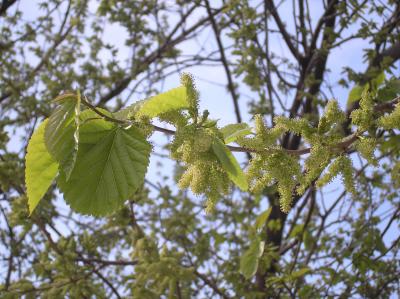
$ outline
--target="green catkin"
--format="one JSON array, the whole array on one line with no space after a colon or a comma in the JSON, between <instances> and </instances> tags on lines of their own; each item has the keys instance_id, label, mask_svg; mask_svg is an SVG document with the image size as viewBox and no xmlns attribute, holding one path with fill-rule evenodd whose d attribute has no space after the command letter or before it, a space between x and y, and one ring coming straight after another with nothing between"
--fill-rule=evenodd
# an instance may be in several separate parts
<instances>
[{"instance_id":1,"label":"green catkin","mask_svg":"<svg viewBox=\"0 0 400 299\"><path fill-rule=\"evenodd\" d=\"M302 195L311 183L316 180L330 163L335 151L330 150L343 138L337 131L337 127L346 117L336 101L332 101L327 104L324 113L320 120L317 128L313 128L307 119L290 119L282 117L275 117L275 127L271 129L267 128L261 115L254 116L255 126L255 137L239 137L236 142L244 147L255 149L259 152L252 154L252 158L246 171L246 176L252 193L261 193L266 187L276 184L280 199L281 210L286 213L291 209L293 198L293 192L296 191L298 195ZM188 126L187 120L185 126L177 128L176 135L171 146L171 155L174 159L184 162L188 167L178 182L180 188L190 188L194 194L205 194L207 198L206 209L208 213L214 209L218 198L229 190L230 179L211 149L212 140L217 136L221 138L221 132L215 127L204 127L202 122L194 122ZM340 173L346 189L355 195L356 191L353 181L353 170L351 161L346 155L341 155L332 162L327 171L317 182L318 187L324 186ZM302 168L299 161L299 157L287 154L280 149L277 142L284 132L291 132L302 136L305 141L311 145L311 151ZM357 125L364 129L373 112L371 97L365 92L359 108L353 115L353 124ZM198 111L198 95L195 90L191 76L182 75L182 83L188 88L188 99L192 108L191 116L195 120L194 111ZM360 139L356 145L361 155L370 162L374 161L373 153L376 145L376 140L372 138ZM393 118L390 114L385 122ZM173 116L168 116L173 121Z\"/></svg>"},{"instance_id":2,"label":"green catkin","mask_svg":"<svg viewBox=\"0 0 400 299\"><path fill-rule=\"evenodd\" d=\"M346 118L344 112L340 109L338 104L336 100L332 100L327 103L325 110L324 115L320 118L318 126L318 133L322 134L325 133L331 129L333 124L339 124L343 122Z\"/></svg>"},{"instance_id":3,"label":"green catkin","mask_svg":"<svg viewBox=\"0 0 400 299\"><path fill-rule=\"evenodd\" d=\"M332 162L324 176L322 176L316 183L317 187L321 188L332 181L339 173L341 173L343 182L346 190L354 195L356 194L356 191L354 183L353 166L350 158L344 155L341 155Z\"/></svg>"},{"instance_id":4,"label":"green catkin","mask_svg":"<svg viewBox=\"0 0 400 299\"><path fill-rule=\"evenodd\" d=\"M214 204L220 195L229 192L230 180L226 172L221 166L217 158L211 150L212 141L217 132L212 128L203 128L193 124L177 131L171 146L171 157L175 159L183 162L187 165L187 169L180 177L178 184L181 189L189 187L195 195L205 194L208 199L211 195ZM211 211L213 205L209 204L207 210Z\"/></svg>"},{"instance_id":5,"label":"green catkin","mask_svg":"<svg viewBox=\"0 0 400 299\"><path fill-rule=\"evenodd\" d=\"M255 124L255 129L256 135L263 139L265 139L265 137L267 134L267 129L264 123L263 118L260 114L258 114L254 116Z\"/></svg>"},{"instance_id":6,"label":"green catkin","mask_svg":"<svg viewBox=\"0 0 400 299\"><path fill-rule=\"evenodd\" d=\"M324 186L328 184L338 175L341 170L341 160L338 158L337 158L330 164L328 170L322 177L317 180L316 185L318 188L322 188Z\"/></svg>"},{"instance_id":7,"label":"green catkin","mask_svg":"<svg viewBox=\"0 0 400 299\"><path fill-rule=\"evenodd\" d=\"M341 159L341 171L343 178L343 180L346 190L354 195L356 194L355 184L354 183L354 179L353 168L351 160L349 157L342 155L337 159Z\"/></svg>"},{"instance_id":8,"label":"green catkin","mask_svg":"<svg viewBox=\"0 0 400 299\"><path fill-rule=\"evenodd\" d=\"M193 172L194 165L190 165L187 170L183 173L180 179L179 178L178 186L180 189L184 189L189 187L194 175Z\"/></svg>"},{"instance_id":9,"label":"green catkin","mask_svg":"<svg viewBox=\"0 0 400 299\"><path fill-rule=\"evenodd\" d=\"M394 111L391 113L387 115L382 117L378 120L378 124L382 127L387 130L392 129L400 129L400 103L398 103L395 107Z\"/></svg>"},{"instance_id":10,"label":"green catkin","mask_svg":"<svg viewBox=\"0 0 400 299\"><path fill-rule=\"evenodd\" d=\"M320 176L323 171L329 164L334 153L329 149L336 145L343 138L336 128L347 118L340 108L336 100L328 102L317 128L313 128L307 119L291 119L279 116L274 119L275 125L273 129L267 129L261 116L255 115L255 126L256 138L238 138L238 144L265 151L254 155L246 172L251 191L257 193L273 183L277 183L282 211L289 212L292 202L294 188L299 195L303 194L310 184ZM284 132L290 132L302 136L305 141L311 144L311 152L304 164L305 175L303 177L301 167L296 157L283 154L278 147L272 147ZM316 182L321 188L341 172L344 184L347 190L352 193L356 192L353 181L353 172L351 159L342 155L335 159L324 176ZM370 127L373 110L372 97L364 92L359 111L354 114L353 123L364 129ZM370 161L374 161L373 152L376 143L372 138L359 142L361 154Z\"/></svg>"},{"instance_id":11,"label":"green catkin","mask_svg":"<svg viewBox=\"0 0 400 299\"><path fill-rule=\"evenodd\" d=\"M162 121L173 125L177 128L183 128L188 125L188 121L186 117L179 111L172 111L161 114L157 117Z\"/></svg>"},{"instance_id":12,"label":"green catkin","mask_svg":"<svg viewBox=\"0 0 400 299\"><path fill-rule=\"evenodd\" d=\"M262 156L257 154L253 154L252 158L249 162L249 164L245 173L248 181L250 182L254 179L261 176L262 174L263 161Z\"/></svg>"},{"instance_id":13,"label":"green catkin","mask_svg":"<svg viewBox=\"0 0 400 299\"><path fill-rule=\"evenodd\" d=\"M287 213L289 212L292 204L293 199L292 194L292 189L288 189L287 186L279 184L278 185L278 191L280 195L280 205L282 212Z\"/></svg>"},{"instance_id":14,"label":"green catkin","mask_svg":"<svg viewBox=\"0 0 400 299\"><path fill-rule=\"evenodd\" d=\"M208 112L203 113L203 116L199 118L199 94L195 87L193 79L190 74L182 74L181 79L182 85L186 87L187 100L189 104L189 115L192 120L191 125L189 118L180 114L178 115L169 113L162 116L163 118L177 127L174 139L170 147L171 157L176 160L184 162L188 168L183 174L178 183L180 188L190 188L195 195L205 194L208 199L207 212L211 211L220 195L229 192L230 180L225 170L220 167L220 163L215 155L211 150L212 141L214 137L223 138L222 134L208 119Z\"/></svg>"},{"instance_id":15,"label":"green catkin","mask_svg":"<svg viewBox=\"0 0 400 299\"><path fill-rule=\"evenodd\" d=\"M210 168L210 173L209 177L208 188L206 192L207 199L205 209L206 213L211 213L214 209L218 199L222 194L229 194L229 189L230 181L228 176L224 170L220 167L218 163L214 163Z\"/></svg>"},{"instance_id":16,"label":"green catkin","mask_svg":"<svg viewBox=\"0 0 400 299\"><path fill-rule=\"evenodd\" d=\"M283 212L288 212L292 202L293 192L301 176L301 167L296 157L280 152L276 152L268 155L256 155L250 162L250 166L246 173L248 179L251 183L251 191L255 193L261 193L264 188L276 182L278 186L278 190L280 197L281 208Z\"/></svg>"},{"instance_id":17,"label":"green catkin","mask_svg":"<svg viewBox=\"0 0 400 299\"><path fill-rule=\"evenodd\" d=\"M207 189L209 181L209 178L208 165L204 163L195 163L193 169L193 175L192 180L190 184L191 189L194 194L200 194L204 193Z\"/></svg>"},{"instance_id":18,"label":"green catkin","mask_svg":"<svg viewBox=\"0 0 400 299\"><path fill-rule=\"evenodd\" d=\"M266 186L270 185L273 179L269 173L264 173L263 175L256 180L255 180L250 189L253 193L257 194L261 193Z\"/></svg>"},{"instance_id":19,"label":"green catkin","mask_svg":"<svg viewBox=\"0 0 400 299\"><path fill-rule=\"evenodd\" d=\"M206 152L210 149L212 142L212 135L208 132L205 130L198 130L198 132L196 132L196 135L194 141L194 146L198 152Z\"/></svg>"},{"instance_id":20,"label":"green catkin","mask_svg":"<svg viewBox=\"0 0 400 299\"><path fill-rule=\"evenodd\" d=\"M255 149L261 151L269 149L274 150L278 149L277 145L276 145L279 138L285 131L285 129L281 127L269 129L265 126L263 119L261 115L254 115L255 125L255 132L256 134L254 138L250 138L242 136L238 137L236 141L240 146L247 148Z\"/></svg>"},{"instance_id":21,"label":"green catkin","mask_svg":"<svg viewBox=\"0 0 400 299\"><path fill-rule=\"evenodd\" d=\"M313 145L311 149L310 156L305 160L304 167L306 173L304 177L301 181L297 189L297 194L302 195L310 184L317 178L329 163L332 156L328 148L317 143Z\"/></svg>"},{"instance_id":22,"label":"green catkin","mask_svg":"<svg viewBox=\"0 0 400 299\"><path fill-rule=\"evenodd\" d=\"M299 119L292 119L281 116L278 116L274 118L275 126L276 128L280 128L293 133L297 135L301 135L306 138L312 134L314 130L312 128L307 120L303 118Z\"/></svg>"},{"instance_id":23,"label":"green catkin","mask_svg":"<svg viewBox=\"0 0 400 299\"><path fill-rule=\"evenodd\" d=\"M324 116L330 124L336 123L338 124L344 121L345 121L346 117L345 113L341 110L336 100L332 100L328 102L326 107L325 110Z\"/></svg>"},{"instance_id":24,"label":"green catkin","mask_svg":"<svg viewBox=\"0 0 400 299\"><path fill-rule=\"evenodd\" d=\"M189 112L190 114L194 119L196 123L199 113L199 93L195 86L193 78L190 74L184 72L181 76L181 84L186 87L187 99L187 100L189 104Z\"/></svg>"},{"instance_id":25,"label":"green catkin","mask_svg":"<svg viewBox=\"0 0 400 299\"><path fill-rule=\"evenodd\" d=\"M264 148L267 147L274 146L279 138L284 132L285 130L282 128L276 127L272 129L268 129L265 125L265 124L261 115L255 115L255 126L256 138L262 142Z\"/></svg>"},{"instance_id":26,"label":"green catkin","mask_svg":"<svg viewBox=\"0 0 400 299\"><path fill-rule=\"evenodd\" d=\"M218 164L214 164L210 169L210 174L209 178L210 182L209 183L210 189L216 191L214 192L219 193L226 194L229 189L229 182L227 186L227 180L226 180L228 177L223 170Z\"/></svg>"},{"instance_id":27,"label":"green catkin","mask_svg":"<svg viewBox=\"0 0 400 299\"><path fill-rule=\"evenodd\" d=\"M193 143L193 141L191 140L187 140L178 148L177 153L178 151L181 155L182 161L187 162L188 162L193 159L196 154L194 150Z\"/></svg>"},{"instance_id":28,"label":"green catkin","mask_svg":"<svg viewBox=\"0 0 400 299\"><path fill-rule=\"evenodd\" d=\"M262 139L256 138L249 138L241 136L240 136L236 139L236 143L245 148L249 148L259 150L264 150L266 146Z\"/></svg>"},{"instance_id":29,"label":"green catkin","mask_svg":"<svg viewBox=\"0 0 400 299\"><path fill-rule=\"evenodd\" d=\"M358 109L353 111L350 116L352 121L352 124L358 126L358 131L367 131L374 124L373 111L373 98L371 94L366 91L362 94L360 102L360 108Z\"/></svg>"},{"instance_id":30,"label":"green catkin","mask_svg":"<svg viewBox=\"0 0 400 299\"><path fill-rule=\"evenodd\" d=\"M377 165L377 161L374 155L374 152L377 145L376 139L374 138L368 138L362 137L364 138L360 138L356 144L356 148L363 158L364 158L371 164L375 166Z\"/></svg>"},{"instance_id":31,"label":"green catkin","mask_svg":"<svg viewBox=\"0 0 400 299\"><path fill-rule=\"evenodd\" d=\"M217 199L214 195L210 194L208 194L207 199L205 205L205 210L206 214L210 214L214 211L217 200Z\"/></svg>"}]
</instances>

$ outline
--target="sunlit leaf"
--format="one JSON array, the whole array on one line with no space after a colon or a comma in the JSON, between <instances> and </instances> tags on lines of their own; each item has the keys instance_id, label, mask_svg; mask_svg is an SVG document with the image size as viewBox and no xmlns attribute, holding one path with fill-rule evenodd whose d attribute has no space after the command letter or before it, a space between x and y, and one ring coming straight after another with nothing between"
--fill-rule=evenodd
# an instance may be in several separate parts
<instances>
[{"instance_id":1,"label":"sunlit leaf","mask_svg":"<svg viewBox=\"0 0 400 299\"><path fill-rule=\"evenodd\" d=\"M305 267L291 273L291 275L290 275L292 279L297 279L302 277L311 272L311 269L307 267Z\"/></svg>"},{"instance_id":2,"label":"sunlit leaf","mask_svg":"<svg viewBox=\"0 0 400 299\"><path fill-rule=\"evenodd\" d=\"M362 91L363 93L364 88L363 86L355 85L350 92L348 96L347 103L348 104L350 104L357 101L361 99Z\"/></svg>"},{"instance_id":3,"label":"sunlit leaf","mask_svg":"<svg viewBox=\"0 0 400 299\"><path fill-rule=\"evenodd\" d=\"M165 92L152 97L148 99L139 101L124 109L118 112L114 113L114 117L121 119L127 119L127 118L135 115L140 116L146 116L151 118L156 117L162 114L167 112L174 111L182 109L187 109L189 105L186 98L186 88L182 86L182 87L175 88Z\"/></svg>"},{"instance_id":4,"label":"sunlit leaf","mask_svg":"<svg viewBox=\"0 0 400 299\"><path fill-rule=\"evenodd\" d=\"M60 174L58 183L66 201L77 212L99 216L111 213L120 207L138 188L143 182L149 161L151 147L139 130L134 127L126 129L101 119L97 119L82 124L80 130L80 143L75 166L67 182L65 174Z\"/></svg>"},{"instance_id":5,"label":"sunlit leaf","mask_svg":"<svg viewBox=\"0 0 400 299\"><path fill-rule=\"evenodd\" d=\"M74 167L78 150L79 138L79 125L80 103L80 96L70 93L59 96L55 101L58 105L57 107L50 117L45 130L45 142L48 150L60 165L67 178L68 179Z\"/></svg>"},{"instance_id":6,"label":"sunlit leaf","mask_svg":"<svg viewBox=\"0 0 400 299\"><path fill-rule=\"evenodd\" d=\"M255 226L256 230L260 230L264 227L265 223L268 218L270 214L272 209L271 210L271 207L267 209L262 213L258 216L255 222Z\"/></svg>"},{"instance_id":7,"label":"sunlit leaf","mask_svg":"<svg viewBox=\"0 0 400 299\"><path fill-rule=\"evenodd\" d=\"M44 137L45 128L49 120L45 120L34 132L29 142L27 149L25 173L25 177L27 192L29 210L31 214L50 186L57 174L58 170L58 164L48 151L45 144Z\"/></svg>"},{"instance_id":8,"label":"sunlit leaf","mask_svg":"<svg viewBox=\"0 0 400 299\"><path fill-rule=\"evenodd\" d=\"M228 174L229 178L243 191L248 191L248 185L247 180L239 164L236 159L223 142L219 138L214 138L212 145L212 148L214 152L221 164Z\"/></svg>"},{"instance_id":9,"label":"sunlit leaf","mask_svg":"<svg viewBox=\"0 0 400 299\"><path fill-rule=\"evenodd\" d=\"M249 248L242 256L240 260L240 271L247 280L256 274L259 262L259 259L262 255L264 251L264 247L265 243L264 241L260 241L257 237L251 244Z\"/></svg>"},{"instance_id":10,"label":"sunlit leaf","mask_svg":"<svg viewBox=\"0 0 400 299\"><path fill-rule=\"evenodd\" d=\"M224 136L224 142L227 144L236 141L238 137L240 137L248 135L252 133L250 127L245 123L240 123L236 124L230 124L220 129Z\"/></svg>"}]
</instances>

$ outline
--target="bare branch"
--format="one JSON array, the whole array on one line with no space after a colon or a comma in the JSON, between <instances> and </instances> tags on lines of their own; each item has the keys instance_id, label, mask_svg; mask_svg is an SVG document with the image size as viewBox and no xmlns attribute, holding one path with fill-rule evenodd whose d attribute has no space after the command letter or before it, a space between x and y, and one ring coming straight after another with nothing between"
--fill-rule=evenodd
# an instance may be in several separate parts
<instances>
[{"instance_id":1,"label":"bare branch","mask_svg":"<svg viewBox=\"0 0 400 299\"><path fill-rule=\"evenodd\" d=\"M227 78L228 84L228 88L232 96L232 98L234 105L235 112L238 124L242 122L242 119L239 106L238 103L238 96L236 93L235 87L233 82L231 73L228 65L224 47L221 40L220 33L216 23L208 0L205 0L205 4L214 33L220 53L221 57L221 61L225 70L225 71Z\"/></svg>"}]
</instances>

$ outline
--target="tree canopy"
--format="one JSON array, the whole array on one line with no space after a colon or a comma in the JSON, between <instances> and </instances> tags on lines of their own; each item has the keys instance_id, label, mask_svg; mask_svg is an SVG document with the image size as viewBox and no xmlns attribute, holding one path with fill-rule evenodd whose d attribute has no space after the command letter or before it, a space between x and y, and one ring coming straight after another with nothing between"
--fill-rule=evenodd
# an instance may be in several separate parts
<instances>
[{"instance_id":1,"label":"tree canopy","mask_svg":"<svg viewBox=\"0 0 400 299\"><path fill-rule=\"evenodd\" d=\"M2 298L249 298L386 298L399 293L400 155L400 3L396 1L365 1L325 0L317 5L310 1L254 1L240 0L218 1L116 1L56 0L31 2L4 0L0 2L0 207L0 293ZM216 119L217 109L225 119Z\"/></svg>"}]
</instances>

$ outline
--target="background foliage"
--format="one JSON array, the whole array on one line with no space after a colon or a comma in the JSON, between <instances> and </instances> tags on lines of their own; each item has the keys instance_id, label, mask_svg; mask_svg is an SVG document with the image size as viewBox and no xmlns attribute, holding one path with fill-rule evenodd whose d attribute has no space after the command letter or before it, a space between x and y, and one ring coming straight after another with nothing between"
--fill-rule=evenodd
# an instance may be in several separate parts
<instances>
[{"instance_id":1,"label":"background foliage","mask_svg":"<svg viewBox=\"0 0 400 299\"><path fill-rule=\"evenodd\" d=\"M154 0L140 1L29 1L2 0L0 4L0 213L0 295L5 298L91 298L161 298L308 298L312 297L365 298L386 298L399 293L399 222L400 150L398 109L390 117L378 118L394 109L393 101L399 96L400 8L398 1L361 1L327 0L316 5L313 1L158 1ZM116 111L135 101L165 90L164 85L177 86L181 71L191 71L199 82L202 78L195 74L206 66L208 80L214 80L213 72L222 71L226 93L203 93L212 99L208 108L212 118L214 108L224 110L223 116L240 123L246 120L257 130L257 136L251 140L229 136L242 145L263 146L272 140L264 125L282 129L279 144L287 151L300 151L312 143L316 159L305 161L309 154L300 156L300 164L314 170L336 158L322 177L310 175L301 196L292 193L294 180L283 180L290 175L297 180L302 178L293 164L284 164L273 176L286 185L260 183L259 194L235 189L219 197L211 213L205 213L205 198L176 187L184 169L183 164L170 161L164 146L168 141L155 132L153 139L154 149L151 170L145 181L121 209L107 217L97 218L77 214L64 204L57 189L53 185L29 218L24 176L24 159L28 141L39 122L48 117L56 105L50 101L65 91L80 89L93 105ZM251 164L269 172L289 157L252 154L238 156L244 169L252 156ZM344 58L340 51L352 53L362 64L349 61L343 68L334 67ZM290 213L282 213L280 200L285 194L292 198ZM332 156L330 149L347 137L340 147L345 154ZM319 189L339 172L341 176L325 187ZM361 128L362 134L355 136L354 127Z\"/></svg>"}]
</instances>

